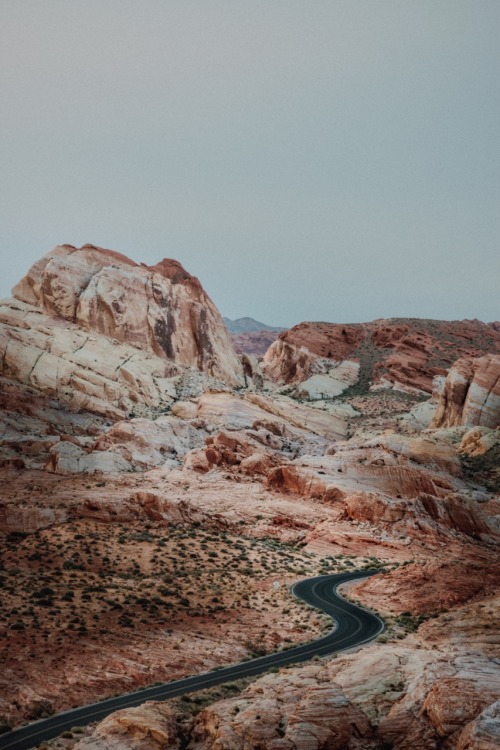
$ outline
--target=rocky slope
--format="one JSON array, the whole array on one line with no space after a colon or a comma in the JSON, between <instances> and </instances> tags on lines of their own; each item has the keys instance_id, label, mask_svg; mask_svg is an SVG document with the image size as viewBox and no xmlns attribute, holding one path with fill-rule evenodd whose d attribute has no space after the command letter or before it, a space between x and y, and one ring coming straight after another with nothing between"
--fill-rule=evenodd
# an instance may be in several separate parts
<instances>
[{"instance_id":1,"label":"rocky slope","mask_svg":"<svg viewBox=\"0 0 500 750\"><path fill-rule=\"evenodd\" d=\"M261 678L238 695L214 703L193 713L180 703L146 703L141 708L121 711L100 724L96 730L73 746L81 750L106 750L114 747L149 750L182 746L194 750L248 750L255 748L274 750L378 750L382 747L397 750L451 748L474 750L493 750L498 747L500 674L495 664L494 653L499 644L498 632L486 635L499 613L499 600L497 596L486 599L482 605L472 604L456 609L452 629L448 615L441 615L424 623L401 641L389 635L390 642L364 648L361 660L359 652L300 667L284 669ZM456 638L450 648L450 634Z\"/></svg>"},{"instance_id":2,"label":"rocky slope","mask_svg":"<svg viewBox=\"0 0 500 750\"><path fill-rule=\"evenodd\" d=\"M389 627L377 642L352 653L269 674L218 702L206 695L117 713L92 730L70 732L57 746L82 750L176 748L204 749L403 750L491 750L500 736L499 606L500 478L498 473L500 406L498 390L499 331L476 321L454 322L395 320L352 326L305 323L283 334L264 357L265 383L252 356L237 360L219 315L196 281L172 260L149 268L99 248L63 246L36 264L0 309L0 536L1 631L0 720L12 725L91 700L206 669L303 640L328 626L324 619L293 600L288 586L300 577L372 566L385 572L348 588L345 594L382 612Z\"/></svg>"},{"instance_id":3,"label":"rocky slope","mask_svg":"<svg viewBox=\"0 0 500 750\"><path fill-rule=\"evenodd\" d=\"M312 396L319 392L323 397L331 395L331 380L336 381L338 367L342 364L352 372L342 378L348 386L358 382L358 390L366 391L371 383L431 394L435 376L442 376L459 356L477 357L485 353L500 353L500 335L494 327L478 321L437 321L418 319L391 319L362 324L302 323L280 335L264 356L264 372L274 383L294 385L300 383L302 392L312 389ZM358 367L359 372L352 374L353 367Z\"/></svg>"}]
</instances>

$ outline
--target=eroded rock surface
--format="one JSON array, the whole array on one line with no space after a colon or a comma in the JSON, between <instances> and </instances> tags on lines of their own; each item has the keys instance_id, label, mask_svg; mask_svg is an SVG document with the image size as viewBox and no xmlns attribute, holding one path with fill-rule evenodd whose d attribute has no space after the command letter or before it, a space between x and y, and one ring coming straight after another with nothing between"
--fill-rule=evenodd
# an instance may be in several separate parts
<instances>
[{"instance_id":1,"label":"eroded rock surface","mask_svg":"<svg viewBox=\"0 0 500 750\"><path fill-rule=\"evenodd\" d=\"M479 321L434 321L415 319L388 319L361 324L302 323L281 334L264 355L264 369L267 376L277 384L298 384L317 374L332 376L339 363L346 361L359 363L359 388L366 390L371 383L431 394L434 377L446 374L446 370L460 356L478 356L486 352L500 353L500 335L496 329Z\"/></svg>"},{"instance_id":2,"label":"eroded rock surface","mask_svg":"<svg viewBox=\"0 0 500 750\"><path fill-rule=\"evenodd\" d=\"M137 707L115 712L101 722L91 736L80 740L75 746L75 750L162 750L166 748L177 750L180 746L180 738L176 719L172 710L166 703L156 702L149 702Z\"/></svg>"},{"instance_id":3,"label":"eroded rock surface","mask_svg":"<svg viewBox=\"0 0 500 750\"><path fill-rule=\"evenodd\" d=\"M435 415L431 427L447 427L461 425L469 427L480 426L494 429L500 427L500 355L491 354L475 359L459 359L452 367L444 383L439 399Z\"/></svg>"},{"instance_id":4,"label":"eroded rock surface","mask_svg":"<svg viewBox=\"0 0 500 750\"><path fill-rule=\"evenodd\" d=\"M86 410L119 420L141 406L159 409L169 406L175 395L174 377L181 372L176 365L159 357L98 333L86 332L75 324L46 314L36 307L17 300L6 300L0 307L0 372L4 377L35 388L45 395L56 398L76 410Z\"/></svg>"},{"instance_id":5,"label":"eroded rock surface","mask_svg":"<svg viewBox=\"0 0 500 750\"><path fill-rule=\"evenodd\" d=\"M233 385L242 384L242 369L220 314L196 278L192 276L175 260L166 259L153 266L139 265L120 254L90 245L79 248L64 245L56 248L35 264L13 290L15 298L64 319L88 331L94 331L183 366L194 367Z\"/></svg>"}]
</instances>

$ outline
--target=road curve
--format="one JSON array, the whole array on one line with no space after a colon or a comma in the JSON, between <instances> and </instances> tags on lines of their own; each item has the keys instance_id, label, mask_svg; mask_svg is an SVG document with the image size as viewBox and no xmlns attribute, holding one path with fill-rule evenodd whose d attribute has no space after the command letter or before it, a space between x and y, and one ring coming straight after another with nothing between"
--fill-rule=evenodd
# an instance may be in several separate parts
<instances>
[{"instance_id":1,"label":"road curve","mask_svg":"<svg viewBox=\"0 0 500 750\"><path fill-rule=\"evenodd\" d=\"M340 584L379 573L376 569L329 575L325 575L303 580L292 587L294 595L334 618L336 625L328 634L312 642L210 672L181 679L67 711L0 735L0 750L29 750L43 741L56 737L75 726L83 726L103 719L112 712L125 708L137 706L148 700L164 700L234 680L263 673L270 669L306 661L317 655L323 656L358 646L374 639L384 628L384 622L374 614L347 601L336 593L336 589Z\"/></svg>"}]
</instances>

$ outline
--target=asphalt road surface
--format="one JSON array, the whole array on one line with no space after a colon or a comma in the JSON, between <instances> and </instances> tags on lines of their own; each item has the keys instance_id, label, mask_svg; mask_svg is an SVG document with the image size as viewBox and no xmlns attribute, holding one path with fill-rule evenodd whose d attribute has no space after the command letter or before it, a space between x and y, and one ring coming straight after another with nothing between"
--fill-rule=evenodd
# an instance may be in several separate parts
<instances>
[{"instance_id":1,"label":"asphalt road surface","mask_svg":"<svg viewBox=\"0 0 500 750\"><path fill-rule=\"evenodd\" d=\"M124 708L137 706L149 700L164 700L224 683L263 673L271 669L309 660L315 656L323 656L358 646L374 639L384 628L384 622L375 615L341 598L336 592L336 587L343 583L375 574L380 571L355 571L347 573L321 576L301 581L293 586L292 591L298 598L332 616L336 623L334 629L324 636L312 642L217 670L150 687L139 691L70 710L30 724L0 736L0 750L29 750L43 741L54 738L76 726L82 726L101 720L113 712Z\"/></svg>"}]
</instances>

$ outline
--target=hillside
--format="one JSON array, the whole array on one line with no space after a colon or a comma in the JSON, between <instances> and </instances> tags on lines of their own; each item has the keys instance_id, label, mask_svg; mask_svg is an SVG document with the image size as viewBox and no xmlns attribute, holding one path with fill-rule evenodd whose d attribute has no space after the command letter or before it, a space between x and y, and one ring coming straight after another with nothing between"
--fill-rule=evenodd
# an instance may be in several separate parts
<instances>
[{"instance_id":1,"label":"hillside","mask_svg":"<svg viewBox=\"0 0 500 750\"><path fill-rule=\"evenodd\" d=\"M431 394L435 377L444 377L453 363L460 357L477 357L489 353L500 353L500 334L493 324L487 324L477 320L445 321L405 318L394 318L358 324L302 323L281 334L275 343L271 345L264 357L263 368L265 373L273 382L283 385L301 386L296 392L313 393L317 391L338 395L335 391L339 368L348 371L346 382L355 387L357 393L365 393L371 385L401 389L408 392Z\"/></svg>"}]
</instances>

